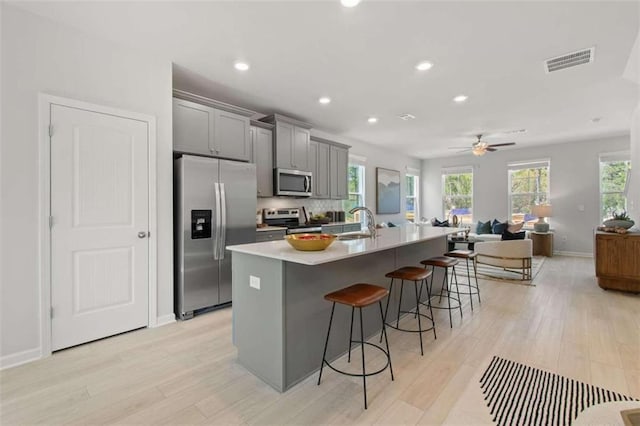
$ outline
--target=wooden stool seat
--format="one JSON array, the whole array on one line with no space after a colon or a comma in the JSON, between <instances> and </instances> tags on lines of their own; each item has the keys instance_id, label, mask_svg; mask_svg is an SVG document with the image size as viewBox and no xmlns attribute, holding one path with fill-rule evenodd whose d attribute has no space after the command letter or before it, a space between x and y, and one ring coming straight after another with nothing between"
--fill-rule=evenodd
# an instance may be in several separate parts
<instances>
[{"instance_id":1,"label":"wooden stool seat","mask_svg":"<svg viewBox=\"0 0 640 426\"><path fill-rule=\"evenodd\" d=\"M403 280L418 281L423 280L427 278L431 275L431 271L424 268L408 266L402 267L386 274L385 276L388 278L394 278Z\"/></svg>"},{"instance_id":2,"label":"wooden stool seat","mask_svg":"<svg viewBox=\"0 0 640 426\"><path fill-rule=\"evenodd\" d=\"M324 298L329 301L355 307L365 307L381 300L389 293L388 290L382 287L374 285L362 283L358 283L325 295Z\"/></svg>"},{"instance_id":3,"label":"wooden stool seat","mask_svg":"<svg viewBox=\"0 0 640 426\"><path fill-rule=\"evenodd\" d=\"M454 258L450 257L442 256L437 256L419 262L424 265L428 265L433 266L446 268L454 266L458 264L458 260Z\"/></svg>"},{"instance_id":4,"label":"wooden stool seat","mask_svg":"<svg viewBox=\"0 0 640 426\"><path fill-rule=\"evenodd\" d=\"M458 258L469 259L474 259L477 255L477 253L473 251L469 250L455 250L445 253L445 256Z\"/></svg>"}]
</instances>

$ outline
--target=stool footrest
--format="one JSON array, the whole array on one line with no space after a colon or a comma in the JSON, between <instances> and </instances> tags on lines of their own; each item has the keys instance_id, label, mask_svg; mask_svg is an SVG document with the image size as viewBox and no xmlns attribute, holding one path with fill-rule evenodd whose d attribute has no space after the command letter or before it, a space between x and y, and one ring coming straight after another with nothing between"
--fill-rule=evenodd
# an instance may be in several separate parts
<instances>
[{"instance_id":1,"label":"stool footrest","mask_svg":"<svg viewBox=\"0 0 640 426\"><path fill-rule=\"evenodd\" d=\"M385 322L385 326L401 331L406 332L419 333L427 331L435 330L435 323L433 319L427 315L420 313L420 317L428 319L433 324L430 328L419 330L412 330L406 329L399 327L397 327L391 323ZM416 315L416 311L400 311L400 313ZM422 305L428 306L423 303L421 302Z\"/></svg>"},{"instance_id":2,"label":"stool footrest","mask_svg":"<svg viewBox=\"0 0 640 426\"><path fill-rule=\"evenodd\" d=\"M336 368L332 366L330 362L325 359L323 363L333 370L339 373L350 376L355 377L367 377L382 373L384 371L389 367L389 355L385 349L378 345L368 342L364 342L365 345L371 346L379 350L384 353L387 357L387 361L385 365L377 371L369 373L363 374L350 373ZM359 341L351 341L354 342L361 342Z\"/></svg>"}]
</instances>

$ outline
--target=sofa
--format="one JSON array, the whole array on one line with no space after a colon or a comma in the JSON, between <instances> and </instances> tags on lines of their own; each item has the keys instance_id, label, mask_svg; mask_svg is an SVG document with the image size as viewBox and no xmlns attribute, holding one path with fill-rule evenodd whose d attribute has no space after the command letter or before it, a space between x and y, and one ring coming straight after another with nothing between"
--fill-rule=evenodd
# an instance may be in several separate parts
<instances>
[{"instance_id":1,"label":"sofa","mask_svg":"<svg viewBox=\"0 0 640 426\"><path fill-rule=\"evenodd\" d=\"M532 240L528 238L522 240L492 241L476 242L474 250L477 254L476 263L489 265L522 273L522 280L528 280L532 279L532 267L533 245ZM487 234L482 234L483 237Z\"/></svg>"}]
</instances>

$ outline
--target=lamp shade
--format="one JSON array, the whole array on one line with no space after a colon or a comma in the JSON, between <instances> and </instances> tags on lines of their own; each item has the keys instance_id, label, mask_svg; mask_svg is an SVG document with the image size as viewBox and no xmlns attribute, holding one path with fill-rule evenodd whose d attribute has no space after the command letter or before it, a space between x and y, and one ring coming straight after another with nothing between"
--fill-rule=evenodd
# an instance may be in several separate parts
<instances>
[{"instance_id":1,"label":"lamp shade","mask_svg":"<svg viewBox=\"0 0 640 426\"><path fill-rule=\"evenodd\" d=\"M532 209L532 214L540 218L552 217L552 209L551 205L534 205Z\"/></svg>"}]
</instances>

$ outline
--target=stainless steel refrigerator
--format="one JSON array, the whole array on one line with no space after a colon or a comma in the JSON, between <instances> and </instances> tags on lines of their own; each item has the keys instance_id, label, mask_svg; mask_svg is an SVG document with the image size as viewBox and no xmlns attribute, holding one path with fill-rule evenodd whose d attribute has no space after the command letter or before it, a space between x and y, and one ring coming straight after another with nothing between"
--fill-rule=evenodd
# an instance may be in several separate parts
<instances>
[{"instance_id":1,"label":"stainless steel refrigerator","mask_svg":"<svg viewBox=\"0 0 640 426\"><path fill-rule=\"evenodd\" d=\"M175 313L181 319L190 319L196 310L231 302L231 253L224 248L229 245L255 242L256 226L256 172L254 164L186 155L174 161L174 197Z\"/></svg>"}]
</instances>

